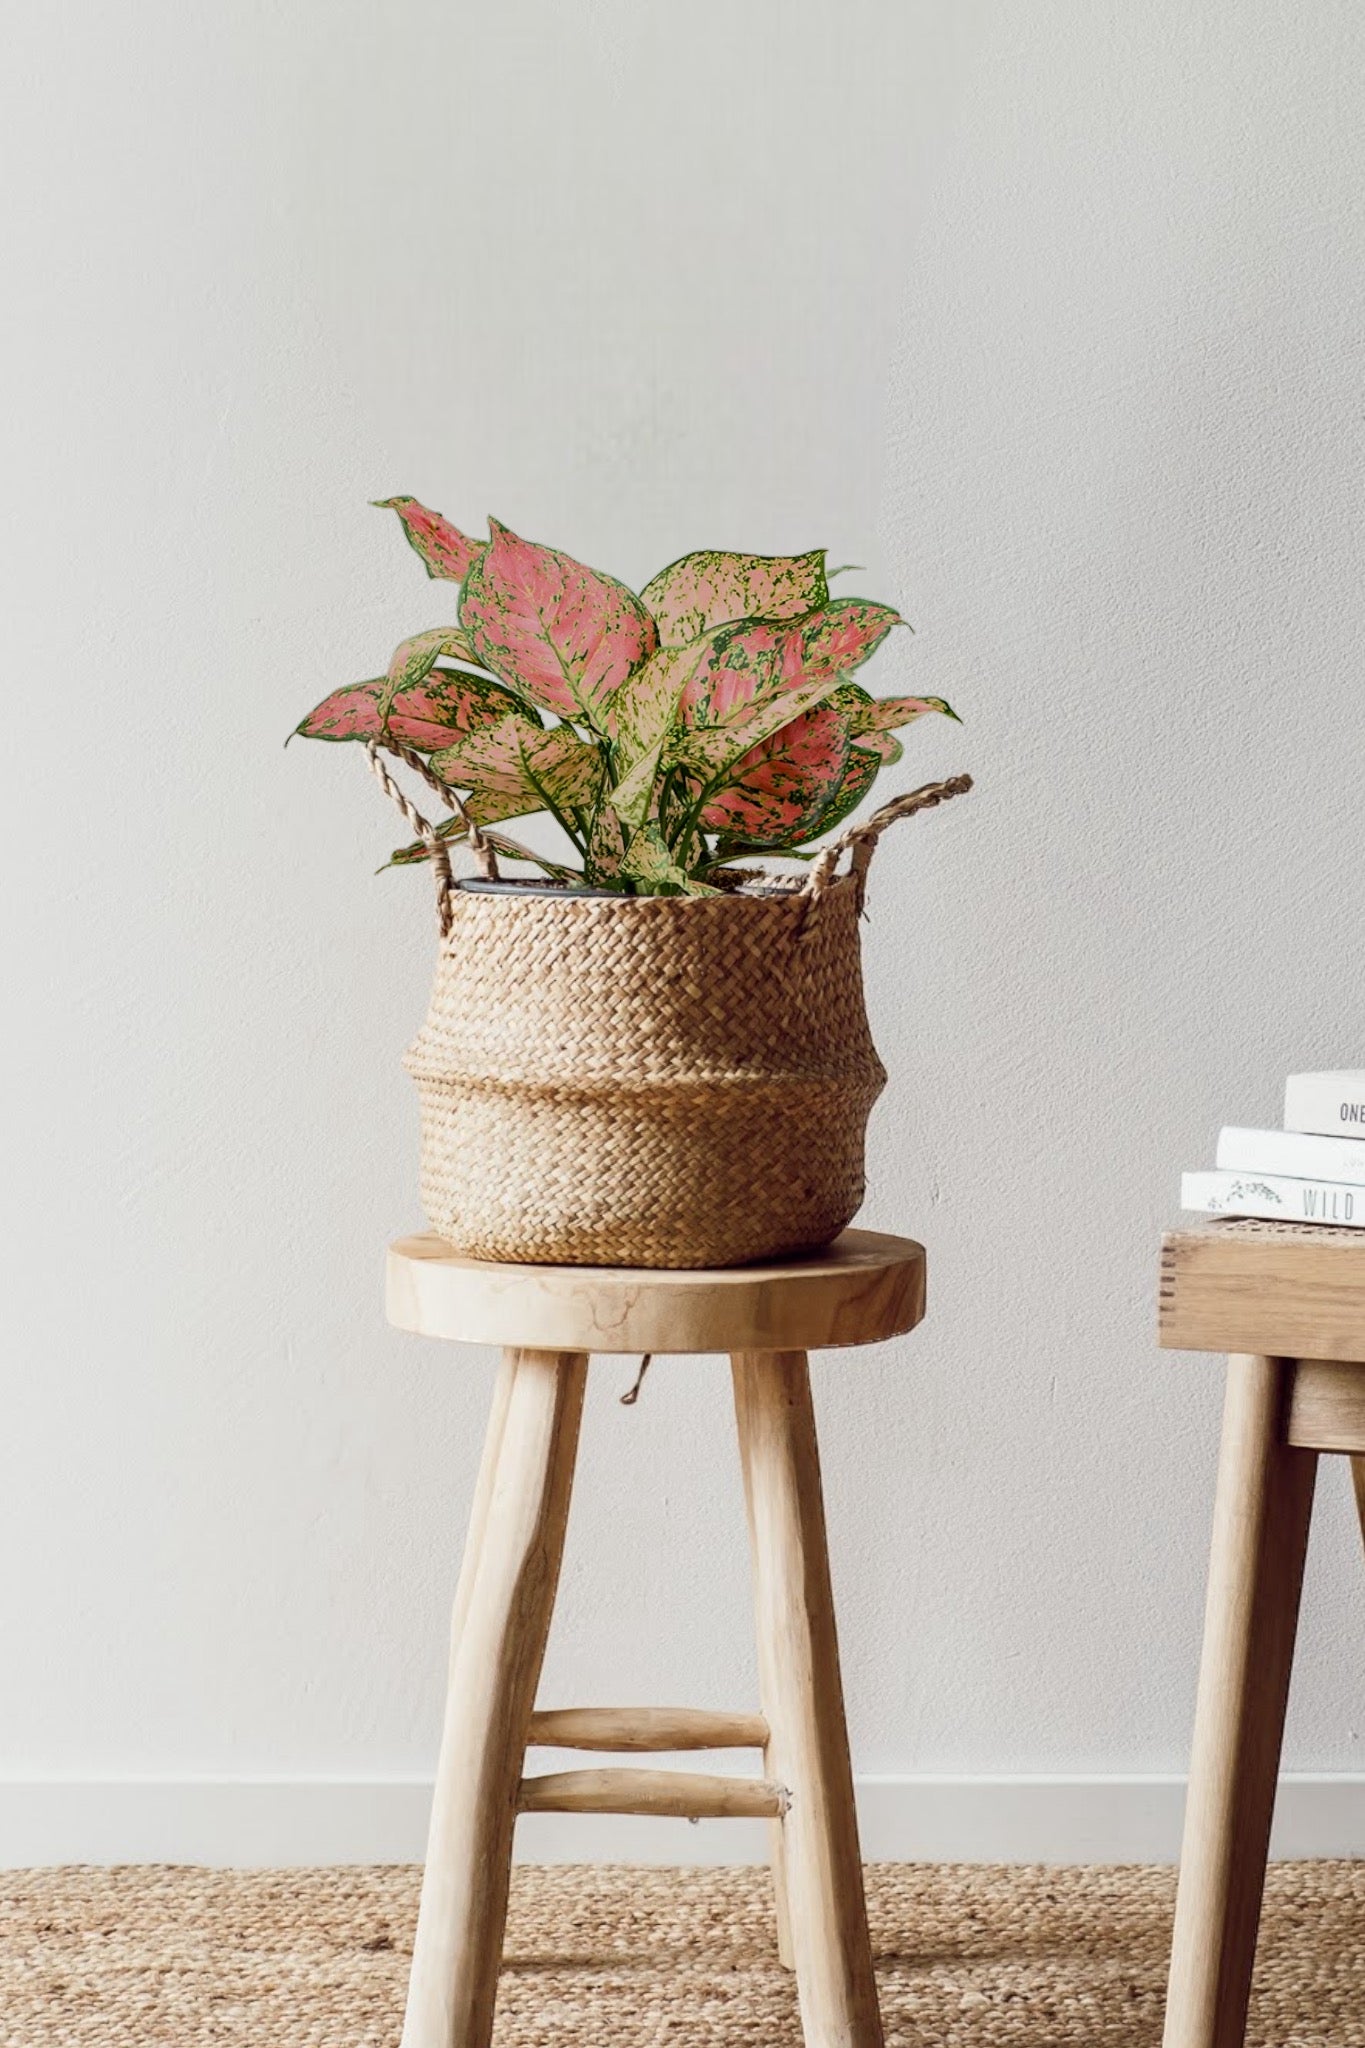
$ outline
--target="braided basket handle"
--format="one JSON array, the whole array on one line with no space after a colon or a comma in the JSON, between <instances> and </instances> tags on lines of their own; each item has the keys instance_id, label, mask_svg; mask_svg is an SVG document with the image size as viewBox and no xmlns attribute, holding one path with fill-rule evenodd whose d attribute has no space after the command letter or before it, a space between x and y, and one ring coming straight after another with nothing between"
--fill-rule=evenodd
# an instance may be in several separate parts
<instances>
[{"instance_id":1,"label":"braided basket handle","mask_svg":"<svg viewBox=\"0 0 1365 2048\"><path fill-rule=\"evenodd\" d=\"M860 907L870 862L880 836L891 824L967 792L973 787L971 775L962 774L940 782L931 783L895 798L877 810L865 822L850 829L823 851L812 867L803 890L813 906L819 901L834 880L839 861L847 850L851 856L850 872L857 878Z\"/></svg>"},{"instance_id":2,"label":"braided basket handle","mask_svg":"<svg viewBox=\"0 0 1365 2048\"><path fill-rule=\"evenodd\" d=\"M814 909L833 882L843 853L851 853L850 872L857 878L860 907L870 862L882 832L900 819L934 807L973 788L972 777L962 774L901 795L886 804L823 850L811 869L801 892ZM447 843L391 777L381 758L381 742L366 741L367 760L380 786L427 849L435 873L438 923L443 938L451 929L454 880ZM486 879L500 879L494 850L469 815L457 792L435 775L420 755L403 743L389 737L382 746L421 777L464 822L467 843Z\"/></svg>"},{"instance_id":3,"label":"braided basket handle","mask_svg":"<svg viewBox=\"0 0 1365 2048\"><path fill-rule=\"evenodd\" d=\"M389 773L382 760L380 741L366 741L367 760L380 786L427 849L435 876L438 926L443 939L448 935L452 921L452 897L455 886L447 842L417 809ZM494 851L468 814L457 792L435 775L420 755L403 743L388 737L382 745L422 778L462 820L468 844L486 878L496 880L500 877Z\"/></svg>"}]
</instances>

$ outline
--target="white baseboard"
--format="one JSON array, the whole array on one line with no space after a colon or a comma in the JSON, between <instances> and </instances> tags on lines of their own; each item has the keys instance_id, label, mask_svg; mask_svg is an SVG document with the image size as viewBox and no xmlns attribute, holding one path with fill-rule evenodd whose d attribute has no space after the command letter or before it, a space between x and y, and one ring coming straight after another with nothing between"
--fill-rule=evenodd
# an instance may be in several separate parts
<instances>
[{"instance_id":1,"label":"white baseboard","mask_svg":"<svg viewBox=\"0 0 1365 2048\"><path fill-rule=\"evenodd\" d=\"M229 1867L309 1866L420 1861L423 1853L430 1784L413 1780L47 1780L0 1782L0 1867L126 1863L193 1863ZM860 1779L858 1801L864 1853L868 1860L1027 1863L1173 1862L1178 1854L1184 1783L1173 1777L883 1777ZM651 1818L535 1815L518 1824L517 1851L520 1861L707 1865L763 1861L766 1853L765 1823L736 1821L688 1822ZM1365 1776L1296 1775L1282 1780L1272 1853L1285 1858L1365 1857Z\"/></svg>"}]
</instances>

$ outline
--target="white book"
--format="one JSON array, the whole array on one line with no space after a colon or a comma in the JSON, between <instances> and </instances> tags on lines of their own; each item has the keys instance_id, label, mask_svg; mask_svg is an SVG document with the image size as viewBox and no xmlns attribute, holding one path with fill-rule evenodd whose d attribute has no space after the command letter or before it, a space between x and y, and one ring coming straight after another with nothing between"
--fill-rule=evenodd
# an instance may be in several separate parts
<instances>
[{"instance_id":1,"label":"white book","mask_svg":"<svg viewBox=\"0 0 1365 2048\"><path fill-rule=\"evenodd\" d=\"M1216 1156L1217 1168L1245 1173L1259 1173L1314 1180L1343 1182L1365 1187L1365 1138L1332 1137L1298 1132L1226 1127L1219 1134Z\"/></svg>"},{"instance_id":2,"label":"white book","mask_svg":"<svg viewBox=\"0 0 1365 2048\"><path fill-rule=\"evenodd\" d=\"M1286 1082L1284 1126L1286 1131L1336 1136L1365 1135L1365 1070L1342 1070L1291 1075Z\"/></svg>"},{"instance_id":3,"label":"white book","mask_svg":"<svg viewBox=\"0 0 1365 2048\"><path fill-rule=\"evenodd\" d=\"M1365 1227L1365 1188L1346 1183L1227 1171L1183 1173L1181 1189L1182 1209L1219 1215L1275 1219L1296 1222Z\"/></svg>"}]
</instances>

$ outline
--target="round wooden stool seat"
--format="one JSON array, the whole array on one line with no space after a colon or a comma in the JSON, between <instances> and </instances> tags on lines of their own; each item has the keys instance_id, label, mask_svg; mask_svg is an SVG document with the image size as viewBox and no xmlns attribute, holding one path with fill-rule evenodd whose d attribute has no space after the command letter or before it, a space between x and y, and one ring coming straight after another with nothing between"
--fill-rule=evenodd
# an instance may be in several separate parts
<instances>
[{"instance_id":1,"label":"round wooden stool seat","mask_svg":"<svg viewBox=\"0 0 1365 2048\"><path fill-rule=\"evenodd\" d=\"M768 1264L702 1271L500 1264L468 1259L431 1234L400 1238L389 1251L387 1307L390 1322L416 1334L461 1342L565 1352L731 1353L753 1351L807 1351L877 1342L910 1331L923 1318L925 1301L925 1254L919 1243L896 1236L850 1229L816 1254Z\"/></svg>"}]
</instances>

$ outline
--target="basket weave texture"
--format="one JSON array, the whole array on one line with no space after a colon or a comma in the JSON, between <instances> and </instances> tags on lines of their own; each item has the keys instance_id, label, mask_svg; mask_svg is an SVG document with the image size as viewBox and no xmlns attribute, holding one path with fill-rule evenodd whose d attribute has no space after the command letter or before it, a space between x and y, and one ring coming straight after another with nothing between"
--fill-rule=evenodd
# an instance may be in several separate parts
<instances>
[{"instance_id":1,"label":"basket weave texture","mask_svg":"<svg viewBox=\"0 0 1365 2048\"><path fill-rule=\"evenodd\" d=\"M728 1266L823 1246L854 1217L864 1194L864 1127L886 1077L871 1040L864 1006L859 941L860 875L844 875L818 893L603 899L451 892L429 1015L404 1064L418 1085L422 1114L422 1198L431 1226L467 1256L512 1262L692 1267Z\"/></svg>"}]
</instances>

